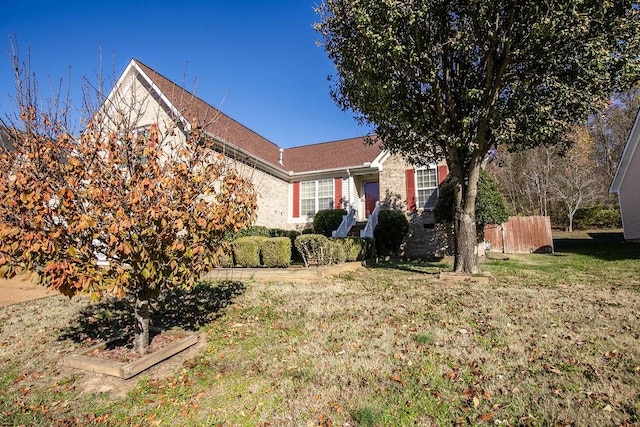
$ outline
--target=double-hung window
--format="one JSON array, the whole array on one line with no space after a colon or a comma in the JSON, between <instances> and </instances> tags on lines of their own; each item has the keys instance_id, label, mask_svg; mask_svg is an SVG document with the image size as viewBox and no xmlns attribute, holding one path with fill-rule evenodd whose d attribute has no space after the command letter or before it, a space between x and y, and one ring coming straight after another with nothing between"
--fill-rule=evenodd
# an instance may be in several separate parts
<instances>
[{"instance_id":1,"label":"double-hung window","mask_svg":"<svg viewBox=\"0 0 640 427\"><path fill-rule=\"evenodd\" d=\"M325 180L305 181L300 183L300 199L301 213L302 215L313 216L317 211L332 208L333 200L333 179L323 179Z\"/></svg>"},{"instance_id":2,"label":"double-hung window","mask_svg":"<svg viewBox=\"0 0 640 427\"><path fill-rule=\"evenodd\" d=\"M437 171L434 165L417 169L416 170L416 182L417 204L418 208L434 209L437 198L437 186L438 188Z\"/></svg>"}]
</instances>

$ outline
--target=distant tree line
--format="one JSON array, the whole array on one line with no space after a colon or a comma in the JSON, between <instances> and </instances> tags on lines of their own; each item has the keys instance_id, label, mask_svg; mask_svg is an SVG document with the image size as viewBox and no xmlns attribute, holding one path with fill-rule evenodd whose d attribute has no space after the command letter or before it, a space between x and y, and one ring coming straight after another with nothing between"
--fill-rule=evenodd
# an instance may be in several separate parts
<instances>
[{"instance_id":1,"label":"distant tree line","mask_svg":"<svg viewBox=\"0 0 640 427\"><path fill-rule=\"evenodd\" d=\"M575 228L610 227L620 227L620 215L616 197L607 193L640 106L640 88L635 88L627 92L616 94L607 107L591 117L586 124L574 128L567 136L565 143L557 146L540 146L520 151L497 150L491 153L487 169L500 188L511 215L541 215L550 216L555 227L571 230Z\"/></svg>"}]
</instances>

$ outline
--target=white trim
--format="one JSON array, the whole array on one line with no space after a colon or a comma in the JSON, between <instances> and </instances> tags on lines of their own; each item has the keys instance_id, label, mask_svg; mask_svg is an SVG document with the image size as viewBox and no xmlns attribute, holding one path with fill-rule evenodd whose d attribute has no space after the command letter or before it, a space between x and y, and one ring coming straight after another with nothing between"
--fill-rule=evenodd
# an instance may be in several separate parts
<instances>
[{"instance_id":1,"label":"white trim","mask_svg":"<svg viewBox=\"0 0 640 427\"><path fill-rule=\"evenodd\" d=\"M423 190L433 189L432 196L435 192L436 197L436 201L439 196L439 187L438 183L439 179L438 172L438 166L434 163L429 164L420 166L416 166L414 169L414 179L416 206L417 210L425 210L429 211L433 210L436 206L427 206L426 207L427 203L420 203L419 191L422 189ZM435 187L418 187L418 171L433 170L435 174Z\"/></svg>"},{"instance_id":2,"label":"white trim","mask_svg":"<svg viewBox=\"0 0 640 427\"><path fill-rule=\"evenodd\" d=\"M189 122L170 101L167 96L163 93L151 78L151 77L144 72L135 60L132 59L132 63L138 72L147 82L150 86L150 88L158 94L163 102L167 105L173 114L184 124L186 129L189 130L190 128L190 124Z\"/></svg>"},{"instance_id":3,"label":"white trim","mask_svg":"<svg viewBox=\"0 0 640 427\"><path fill-rule=\"evenodd\" d=\"M293 176L291 171L287 171L274 165L271 163L266 161L252 153L222 139L218 136L210 132L205 130L205 134L213 139L218 144L220 148L230 147L236 153L251 159L254 161L249 164L250 166L272 175L286 182L293 182L289 179ZM235 160L245 163L248 161L242 160L239 156L235 155L229 157ZM226 153L229 151L225 149L222 153Z\"/></svg>"},{"instance_id":4,"label":"white trim","mask_svg":"<svg viewBox=\"0 0 640 427\"><path fill-rule=\"evenodd\" d=\"M346 170L350 170L351 176L366 175L378 172L378 169L359 165L357 166L350 166L331 169L315 170L303 172L297 172L289 171L289 176L298 180L306 180L321 179L315 177L331 175L335 177L342 176L343 178L346 174Z\"/></svg>"},{"instance_id":5,"label":"white trim","mask_svg":"<svg viewBox=\"0 0 640 427\"><path fill-rule=\"evenodd\" d=\"M380 171L384 170L383 169L383 163L391 156L390 152L386 150L382 150L376 158L370 164L370 166L376 168Z\"/></svg>"},{"instance_id":6,"label":"white trim","mask_svg":"<svg viewBox=\"0 0 640 427\"><path fill-rule=\"evenodd\" d=\"M625 147L609 190L609 193L614 193L619 194L620 189L624 180L630 163L635 154L635 153L640 141L640 111L636 116L636 118Z\"/></svg>"},{"instance_id":7,"label":"white trim","mask_svg":"<svg viewBox=\"0 0 640 427\"><path fill-rule=\"evenodd\" d=\"M319 178L321 179L300 181L299 186L300 184L299 200L298 200L300 212L300 217L304 216L308 218L313 218L319 210L328 209L336 209L335 202L336 195L335 192L336 189L335 184L335 178ZM319 185L320 181L325 181L330 182L331 186L331 196L319 197ZM303 197L303 192L302 187L304 183L314 183L314 193L313 197ZM305 211L304 213L302 204L303 200L314 200L314 212L312 215L308 215ZM320 209L319 204L319 199L330 199L330 205L328 208L324 208Z\"/></svg>"}]
</instances>

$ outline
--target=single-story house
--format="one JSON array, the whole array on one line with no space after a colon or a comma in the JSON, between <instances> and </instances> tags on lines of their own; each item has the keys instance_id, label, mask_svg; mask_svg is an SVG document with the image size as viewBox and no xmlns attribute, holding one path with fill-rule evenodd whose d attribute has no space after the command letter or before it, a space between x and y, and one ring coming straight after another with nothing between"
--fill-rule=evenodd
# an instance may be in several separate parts
<instances>
[{"instance_id":1,"label":"single-story house","mask_svg":"<svg viewBox=\"0 0 640 427\"><path fill-rule=\"evenodd\" d=\"M625 240L640 242L640 130L640 111L637 116L624 150L609 191L618 195Z\"/></svg>"},{"instance_id":2,"label":"single-story house","mask_svg":"<svg viewBox=\"0 0 640 427\"><path fill-rule=\"evenodd\" d=\"M411 236L405 251L406 256L416 257L429 256L441 244L437 242L432 212L438 193L438 185L449 172L445 163L417 167L407 164L399 155L393 155L382 149L374 136L360 137L295 147L283 148L239 123L136 59L132 59L116 83L102 107L106 117L111 106L124 105L139 112L135 124L138 129L149 129L165 137L184 138L188 129L197 122L227 157L234 160L247 175L251 177L258 191L258 207L256 225L299 230L310 227L315 213L320 210L340 207L353 210L356 221L366 221L375 215L377 205L382 209L398 209L405 212L411 223Z\"/></svg>"}]
</instances>

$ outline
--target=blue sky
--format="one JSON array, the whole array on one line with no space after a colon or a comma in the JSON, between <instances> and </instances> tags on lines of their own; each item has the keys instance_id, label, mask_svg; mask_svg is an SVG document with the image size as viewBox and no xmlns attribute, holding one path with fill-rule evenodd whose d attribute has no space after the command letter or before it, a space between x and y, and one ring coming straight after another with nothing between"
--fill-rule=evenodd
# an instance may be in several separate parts
<instances>
[{"instance_id":1,"label":"blue sky","mask_svg":"<svg viewBox=\"0 0 640 427\"><path fill-rule=\"evenodd\" d=\"M282 147L287 147L359 136L369 133L370 129L359 126L350 112L342 112L330 98L328 76L334 74L334 68L323 49L315 45L319 38L311 26L319 19L312 10L319 0L161 1L154 2L132 1L45 1L33 2L15 1L4 4L0 20L0 29L6 38L0 42L0 102L0 114L4 117L13 108L9 97L15 93L10 57L9 35L17 37L20 54L25 59L29 48L32 66L44 95L51 92L50 82L66 78L70 66L72 103L79 106L81 79L84 74L94 81L100 66L100 45L102 49L104 74L119 76L131 58L135 57L175 82L183 86L236 120Z\"/></svg>"}]
</instances>

